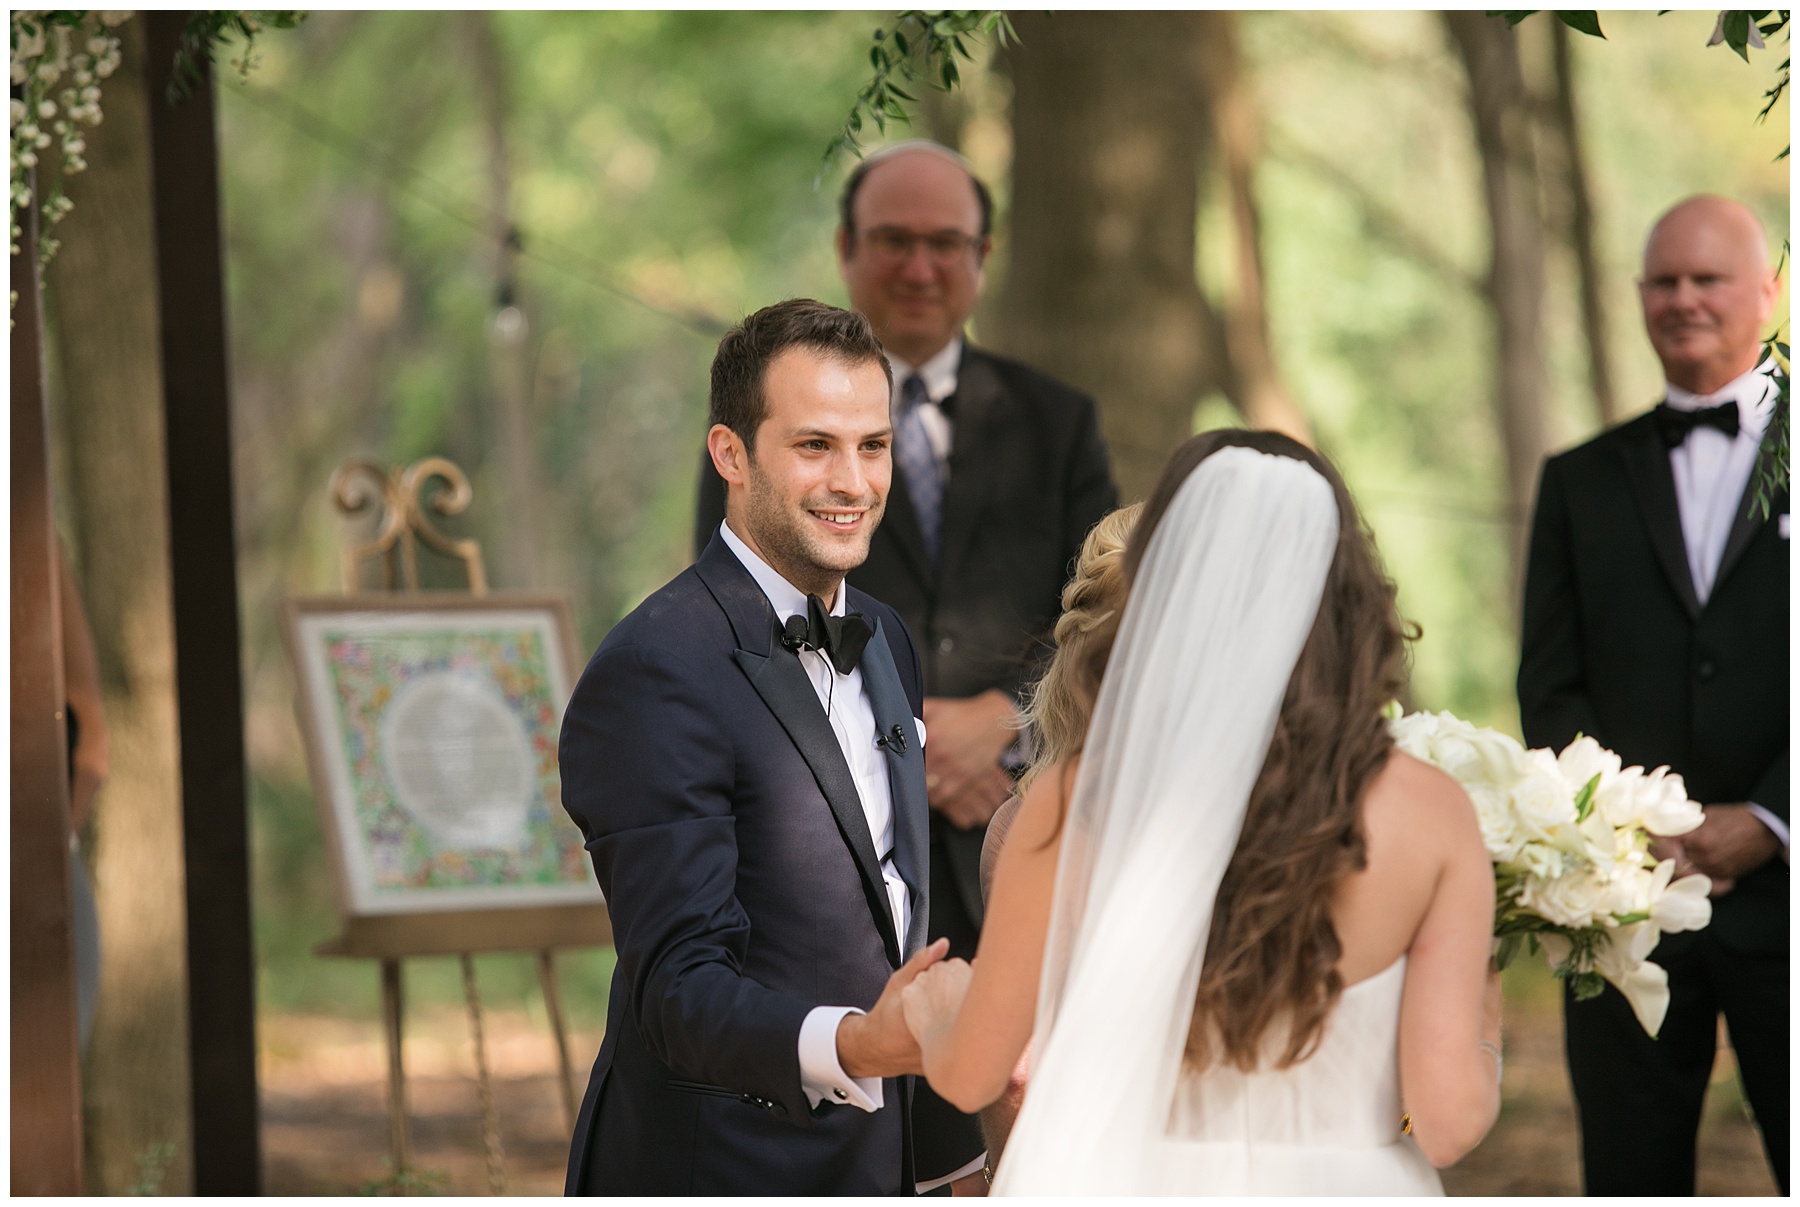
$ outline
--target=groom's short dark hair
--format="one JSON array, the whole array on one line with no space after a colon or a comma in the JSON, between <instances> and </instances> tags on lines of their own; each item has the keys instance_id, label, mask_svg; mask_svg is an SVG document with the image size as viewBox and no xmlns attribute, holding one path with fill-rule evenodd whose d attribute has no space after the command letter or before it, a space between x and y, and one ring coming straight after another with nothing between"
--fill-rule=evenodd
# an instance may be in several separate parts
<instances>
[{"instance_id":1,"label":"groom's short dark hair","mask_svg":"<svg viewBox=\"0 0 1800 1207\"><path fill-rule=\"evenodd\" d=\"M880 364L891 388L892 372L881 344L864 315L803 297L772 304L748 316L722 338L710 369L709 424L723 424L739 435L753 450L756 432L768 410L764 386L768 365L786 349L803 346L850 365L872 362Z\"/></svg>"}]
</instances>

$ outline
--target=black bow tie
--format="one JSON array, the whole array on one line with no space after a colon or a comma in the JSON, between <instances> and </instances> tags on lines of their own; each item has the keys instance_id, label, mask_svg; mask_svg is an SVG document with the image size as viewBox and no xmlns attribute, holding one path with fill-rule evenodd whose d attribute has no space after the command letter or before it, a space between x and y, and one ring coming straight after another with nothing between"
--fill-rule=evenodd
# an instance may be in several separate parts
<instances>
[{"instance_id":1,"label":"black bow tie","mask_svg":"<svg viewBox=\"0 0 1800 1207\"><path fill-rule=\"evenodd\" d=\"M1655 408L1653 415L1663 441L1669 449L1681 445L1696 427L1710 426L1735 439L1740 429L1739 409L1736 402L1730 401L1719 405L1691 410L1675 409L1665 402Z\"/></svg>"},{"instance_id":2,"label":"black bow tie","mask_svg":"<svg viewBox=\"0 0 1800 1207\"><path fill-rule=\"evenodd\" d=\"M798 614L788 618L781 635L781 643L785 648L797 652L803 649L812 649L824 654L840 675L849 675L857 666L864 649L874 632L860 613L850 612L840 618L829 615L820 597L815 594L808 594L808 615L804 618Z\"/></svg>"}]
</instances>

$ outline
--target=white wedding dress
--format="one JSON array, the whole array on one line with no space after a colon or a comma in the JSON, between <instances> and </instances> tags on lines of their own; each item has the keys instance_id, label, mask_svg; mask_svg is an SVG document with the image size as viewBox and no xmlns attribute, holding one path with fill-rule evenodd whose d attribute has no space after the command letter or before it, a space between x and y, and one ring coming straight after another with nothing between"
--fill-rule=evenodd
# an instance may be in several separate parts
<instances>
[{"instance_id":1,"label":"white wedding dress","mask_svg":"<svg viewBox=\"0 0 1800 1207\"><path fill-rule=\"evenodd\" d=\"M1151 1193L1190 1195L1442 1195L1438 1173L1400 1130L1402 1111L1398 1082L1397 1029L1406 962L1404 955L1384 971L1347 988L1327 1020L1321 1042L1309 1058L1284 1070L1268 1065L1248 1075L1228 1066L1184 1075L1178 1083L1166 1141L1155 1164L1159 1181Z\"/></svg>"},{"instance_id":2,"label":"white wedding dress","mask_svg":"<svg viewBox=\"0 0 1800 1207\"><path fill-rule=\"evenodd\" d=\"M1311 1058L1285 1070L1187 1072L1182 1058L1213 909L1294 666L1314 620L1338 540L1338 509L1331 486L1311 465L1237 446L1207 457L1175 494L1140 565L1097 702L1065 821L1024 1105L995 1174L996 1195L1442 1194L1436 1174L1401 1130L1396 1046L1405 959L1343 993Z\"/></svg>"}]
</instances>

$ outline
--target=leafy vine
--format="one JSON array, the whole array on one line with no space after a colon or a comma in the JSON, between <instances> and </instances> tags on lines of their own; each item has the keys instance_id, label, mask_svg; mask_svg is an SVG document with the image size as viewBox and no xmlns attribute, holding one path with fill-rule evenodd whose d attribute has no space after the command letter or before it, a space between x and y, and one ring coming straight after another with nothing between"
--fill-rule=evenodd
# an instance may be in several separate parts
<instances>
[{"instance_id":1,"label":"leafy vine","mask_svg":"<svg viewBox=\"0 0 1800 1207\"><path fill-rule=\"evenodd\" d=\"M991 39L1001 47L1018 38L1005 11L906 11L900 12L892 24L873 31L869 54L872 76L859 92L839 133L827 146L820 167L820 179L840 154L847 152L859 156L866 120L884 135L890 121L910 122L904 104L918 99L905 88L921 81L946 92L955 88L961 79L957 59L973 61L969 39Z\"/></svg>"}]
</instances>

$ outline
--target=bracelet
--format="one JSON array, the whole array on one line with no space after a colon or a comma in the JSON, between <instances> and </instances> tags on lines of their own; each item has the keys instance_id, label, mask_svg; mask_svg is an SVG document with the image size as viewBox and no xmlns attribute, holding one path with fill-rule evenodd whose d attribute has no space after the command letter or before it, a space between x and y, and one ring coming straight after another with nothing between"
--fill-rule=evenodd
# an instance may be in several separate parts
<instances>
[{"instance_id":1,"label":"bracelet","mask_svg":"<svg viewBox=\"0 0 1800 1207\"><path fill-rule=\"evenodd\" d=\"M1496 1082L1501 1081L1503 1073L1503 1058L1500 1046L1492 1041L1482 1039L1478 1044L1479 1049L1493 1057L1496 1067Z\"/></svg>"}]
</instances>

